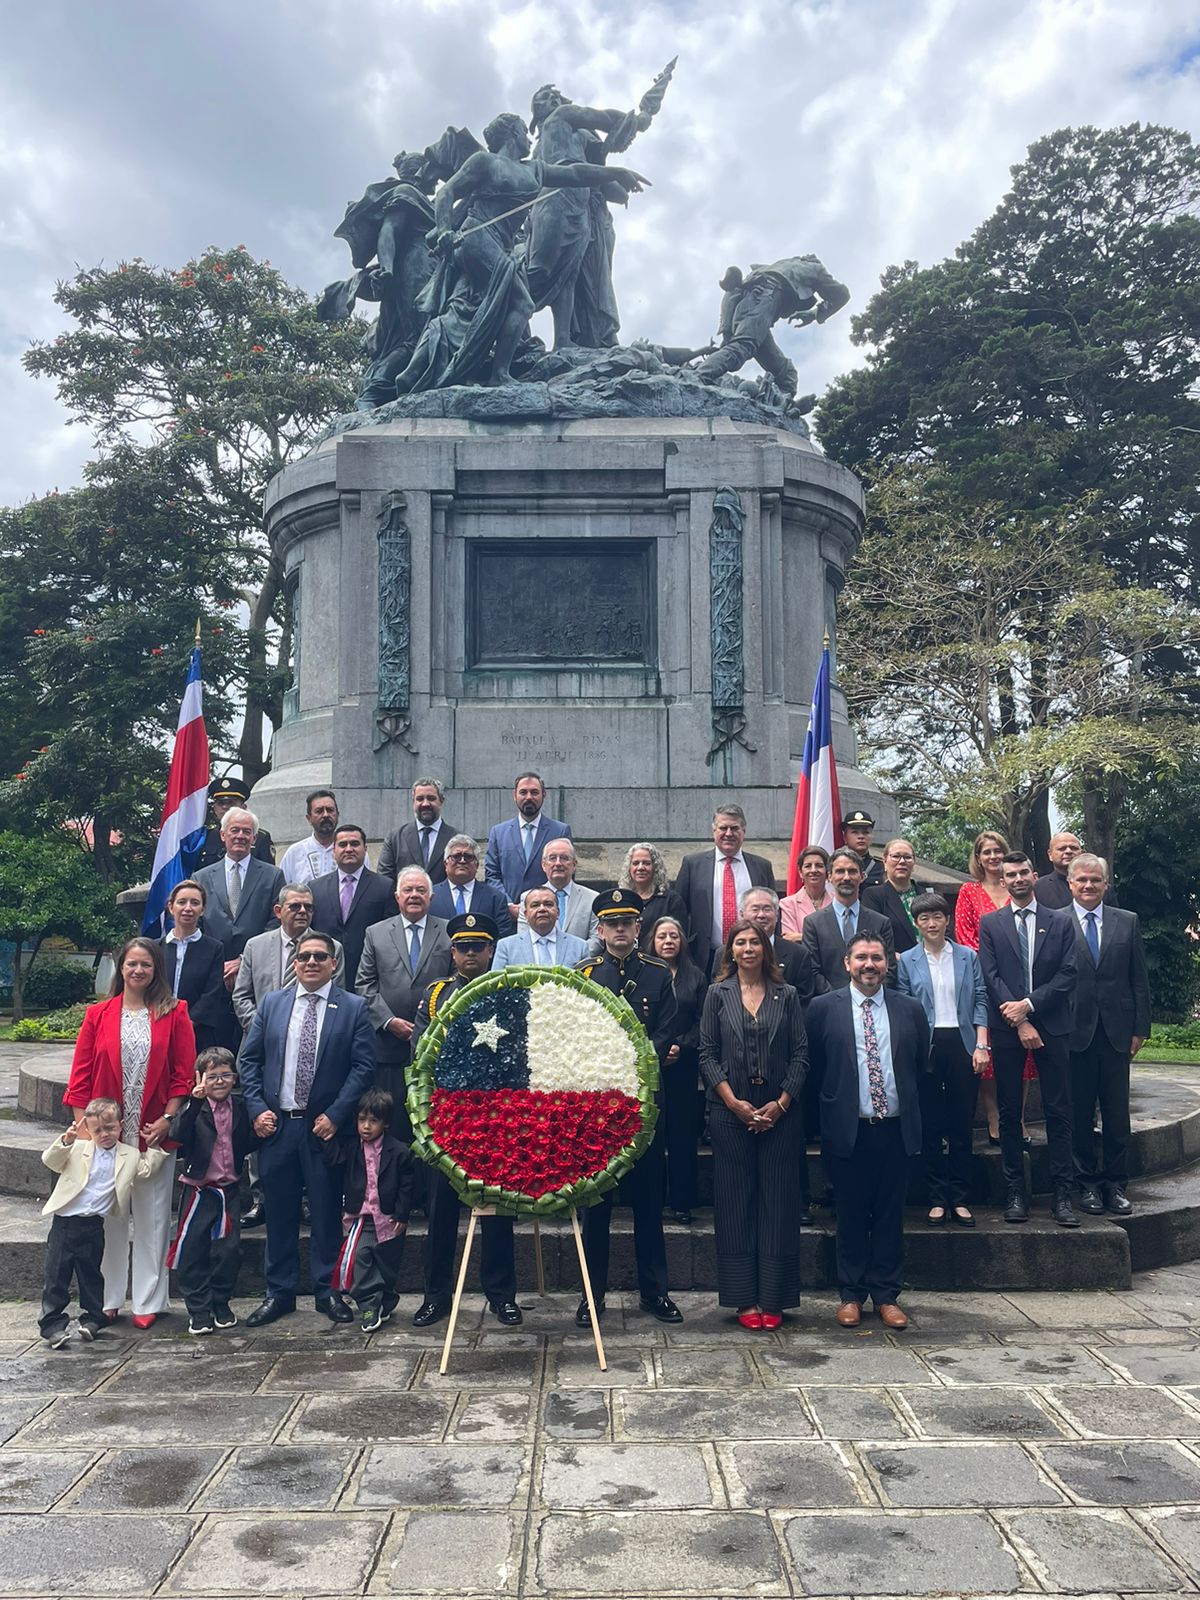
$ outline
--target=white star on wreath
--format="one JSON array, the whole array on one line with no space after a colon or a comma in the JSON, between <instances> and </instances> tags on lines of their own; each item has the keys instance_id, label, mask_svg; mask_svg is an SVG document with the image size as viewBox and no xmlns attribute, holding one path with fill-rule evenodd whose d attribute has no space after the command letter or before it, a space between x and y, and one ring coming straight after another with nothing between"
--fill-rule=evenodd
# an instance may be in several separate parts
<instances>
[{"instance_id":1,"label":"white star on wreath","mask_svg":"<svg viewBox=\"0 0 1200 1600\"><path fill-rule=\"evenodd\" d=\"M508 1030L499 1025L497 1016L493 1015L489 1020L473 1022L476 1037L472 1044L473 1049L485 1044L494 1054L497 1050L501 1039L509 1034Z\"/></svg>"}]
</instances>

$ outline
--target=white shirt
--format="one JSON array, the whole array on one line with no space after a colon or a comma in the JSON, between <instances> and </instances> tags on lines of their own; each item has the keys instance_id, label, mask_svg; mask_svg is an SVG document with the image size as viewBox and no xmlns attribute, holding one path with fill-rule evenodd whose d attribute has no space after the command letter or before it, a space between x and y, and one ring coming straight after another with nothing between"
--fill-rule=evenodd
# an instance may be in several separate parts
<instances>
[{"instance_id":1,"label":"white shirt","mask_svg":"<svg viewBox=\"0 0 1200 1600\"><path fill-rule=\"evenodd\" d=\"M417 832L417 841L419 850L423 852L423 859L419 864L424 865L427 858L432 857L440 831L443 826L440 816L433 824L424 824L414 815L413 822ZM424 840L422 836L422 830L428 828L428 840Z\"/></svg>"},{"instance_id":2,"label":"white shirt","mask_svg":"<svg viewBox=\"0 0 1200 1600\"><path fill-rule=\"evenodd\" d=\"M1103 945L1103 900L1092 909L1095 920L1096 939L1098 947L1102 949ZM1074 909L1079 921L1081 930L1086 940L1087 932L1087 923L1086 919L1089 914L1089 910L1073 900Z\"/></svg>"},{"instance_id":3,"label":"white shirt","mask_svg":"<svg viewBox=\"0 0 1200 1600\"><path fill-rule=\"evenodd\" d=\"M92 1154L88 1179L81 1193L58 1213L63 1216L106 1216L112 1208L116 1194L115 1174L116 1146L106 1149L96 1146Z\"/></svg>"},{"instance_id":4,"label":"white shirt","mask_svg":"<svg viewBox=\"0 0 1200 1600\"><path fill-rule=\"evenodd\" d=\"M872 1102L866 1056L862 1009L864 1002L872 1006L884 1088L889 1117L899 1115L899 1099L893 1070L890 1043L890 1023L882 990L869 999L851 982L850 991L856 1046L859 1092L859 1113L863 1118L876 1115Z\"/></svg>"},{"instance_id":5,"label":"white shirt","mask_svg":"<svg viewBox=\"0 0 1200 1600\"><path fill-rule=\"evenodd\" d=\"M458 910L458 896L462 896L462 914L470 913L476 880L473 879L462 885L456 884L447 879L446 886L450 894L454 914L460 914Z\"/></svg>"},{"instance_id":6,"label":"white shirt","mask_svg":"<svg viewBox=\"0 0 1200 1600\"><path fill-rule=\"evenodd\" d=\"M284 1059L280 1090L280 1108L286 1111L299 1109L295 1097L295 1084L301 1031L310 1002L305 997L307 992L297 985L286 1037ZM319 1053L321 1034L332 984L332 979L315 992L317 997L316 1010L317 1034L316 1049Z\"/></svg>"},{"instance_id":7,"label":"white shirt","mask_svg":"<svg viewBox=\"0 0 1200 1600\"><path fill-rule=\"evenodd\" d=\"M528 931L533 953L534 965L557 966L557 928L553 929L546 935L538 935L530 927Z\"/></svg>"},{"instance_id":8,"label":"white shirt","mask_svg":"<svg viewBox=\"0 0 1200 1600\"><path fill-rule=\"evenodd\" d=\"M953 949L947 941L943 946L940 956L935 957L926 946L924 950L930 972L934 1002L934 1028L958 1028L957 1001Z\"/></svg>"},{"instance_id":9,"label":"white shirt","mask_svg":"<svg viewBox=\"0 0 1200 1600\"><path fill-rule=\"evenodd\" d=\"M165 938L168 943L175 943L178 947L171 981L174 994L178 997L179 987L187 945L202 938L202 933L200 929L183 939L179 937L176 930L172 928Z\"/></svg>"},{"instance_id":10,"label":"white shirt","mask_svg":"<svg viewBox=\"0 0 1200 1600\"><path fill-rule=\"evenodd\" d=\"M719 949L724 944L723 901L726 860L732 860L736 897L739 903L743 894L752 887L748 869L740 850L733 858L727 858L714 848L713 887L713 916L710 941L713 950Z\"/></svg>"}]
</instances>

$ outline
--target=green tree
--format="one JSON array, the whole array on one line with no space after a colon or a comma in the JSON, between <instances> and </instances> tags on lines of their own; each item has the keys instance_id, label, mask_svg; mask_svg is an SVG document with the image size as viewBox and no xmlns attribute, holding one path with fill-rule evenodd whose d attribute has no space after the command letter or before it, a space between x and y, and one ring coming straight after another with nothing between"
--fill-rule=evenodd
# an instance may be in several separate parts
<instances>
[{"instance_id":1,"label":"green tree","mask_svg":"<svg viewBox=\"0 0 1200 1600\"><path fill-rule=\"evenodd\" d=\"M14 942L13 1020L23 1017L24 992L30 969L47 937L64 936L81 945L109 949L129 931L128 919L115 908L111 892L89 858L66 838L29 838L10 832L0 832L0 938Z\"/></svg>"},{"instance_id":2,"label":"green tree","mask_svg":"<svg viewBox=\"0 0 1200 1600\"><path fill-rule=\"evenodd\" d=\"M111 489L124 474L155 487L158 506L172 515L136 530L116 522L116 539L145 535L140 555L147 564L156 559L162 541L195 543L207 553L202 588L187 596L194 612L201 595L230 612L226 627L241 627L236 668L228 683L244 697L245 713L236 751L249 782L266 772L263 719L277 726L288 679L289 633L284 608L281 561L262 535L262 493L270 478L312 442L331 417L353 405L360 329L317 321L310 298L240 246L232 250L210 249L178 271L153 268L139 259L83 271L57 287L55 299L75 325L58 339L33 345L24 359L29 372L53 378L73 421L89 426L103 457L96 470Z\"/></svg>"},{"instance_id":3,"label":"green tree","mask_svg":"<svg viewBox=\"0 0 1200 1600\"><path fill-rule=\"evenodd\" d=\"M1173 1022L1194 1019L1200 1002L1200 821L1200 761L1193 757L1168 779L1146 778L1129 782L1114 866L1121 906L1139 913L1146 945L1155 1019Z\"/></svg>"},{"instance_id":4,"label":"green tree","mask_svg":"<svg viewBox=\"0 0 1200 1600\"><path fill-rule=\"evenodd\" d=\"M998 508L1002 518L1067 514L1081 575L1100 561L1119 586L1160 591L1191 610L1200 597L1200 226L1200 154L1187 133L1136 124L1119 130L1063 129L1032 145L1000 207L950 259L930 268L892 267L853 329L855 341L870 348L865 365L832 385L817 414L825 449L873 482L895 467L925 466L931 482L958 504L965 525ZM1193 656L1166 639L1129 661L1119 721L1138 722L1146 683L1165 683L1184 707L1196 701ZM1110 843L1129 770L1127 762L1093 762L1081 747L1084 822L1093 843ZM1041 617L1023 596L1032 721L1055 691L1042 674ZM1026 820L1025 843L1045 849L1050 788L1044 785ZM1005 700L1000 679L992 687L997 707ZM1046 594L1051 607L1068 590Z\"/></svg>"}]
</instances>

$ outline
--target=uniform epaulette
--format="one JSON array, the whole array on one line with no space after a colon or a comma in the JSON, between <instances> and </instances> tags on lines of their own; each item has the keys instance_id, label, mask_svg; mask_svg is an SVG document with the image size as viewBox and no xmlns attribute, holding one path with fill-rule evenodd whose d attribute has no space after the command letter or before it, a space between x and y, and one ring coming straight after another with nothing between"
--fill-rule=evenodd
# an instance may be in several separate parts
<instances>
[{"instance_id":1,"label":"uniform epaulette","mask_svg":"<svg viewBox=\"0 0 1200 1600\"><path fill-rule=\"evenodd\" d=\"M590 979L592 973L596 966L601 964L593 958L585 958L576 964L573 970L582 974L586 977Z\"/></svg>"},{"instance_id":2,"label":"uniform epaulette","mask_svg":"<svg viewBox=\"0 0 1200 1600\"><path fill-rule=\"evenodd\" d=\"M667 962L653 954L643 952L639 952L641 961L644 965L669 970Z\"/></svg>"},{"instance_id":3,"label":"uniform epaulette","mask_svg":"<svg viewBox=\"0 0 1200 1600\"><path fill-rule=\"evenodd\" d=\"M432 1022L436 1014L437 1005L442 991L453 981L447 977L434 982L427 991L429 1017Z\"/></svg>"}]
</instances>

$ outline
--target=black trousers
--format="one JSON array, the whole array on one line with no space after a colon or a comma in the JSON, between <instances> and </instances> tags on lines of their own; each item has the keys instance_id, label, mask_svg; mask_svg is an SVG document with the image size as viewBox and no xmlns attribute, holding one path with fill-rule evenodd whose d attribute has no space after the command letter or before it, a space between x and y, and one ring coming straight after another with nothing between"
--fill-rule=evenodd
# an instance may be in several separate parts
<instances>
[{"instance_id":1,"label":"black trousers","mask_svg":"<svg viewBox=\"0 0 1200 1600\"><path fill-rule=\"evenodd\" d=\"M972 1125L977 1093L977 1080L957 1026L933 1029L929 1071L922 1077L920 1094L923 1142L930 1206L956 1207L966 1203L971 1177Z\"/></svg>"},{"instance_id":2,"label":"black trousers","mask_svg":"<svg viewBox=\"0 0 1200 1600\"><path fill-rule=\"evenodd\" d=\"M1051 1179L1056 1191L1071 1188L1074 1181L1069 1050L1066 1036L1043 1035L1044 1047L1034 1052L1045 1117ZM998 1103L1003 1176L1008 1187L1024 1189L1024 1169L1021 1121L1026 1050L1017 1043L1015 1030L992 1028L991 1042ZM1011 1034L1011 1046L1001 1035Z\"/></svg>"},{"instance_id":3,"label":"black trousers","mask_svg":"<svg viewBox=\"0 0 1200 1600\"><path fill-rule=\"evenodd\" d=\"M696 1206L698 1198L698 1145L703 1119L703 1102L697 1091L698 1050L682 1049L678 1061L664 1065L662 1072L662 1117L665 1124L666 1159L666 1190L669 1203L674 1210L689 1211Z\"/></svg>"},{"instance_id":4,"label":"black trousers","mask_svg":"<svg viewBox=\"0 0 1200 1600\"><path fill-rule=\"evenodd\" d=\"M265 1277L268 1297L295 1300L299 1281L299 1241L302 1196L307 1192L310 1215L310 1271L315 1299L329 1296L332 1272L341 1244L341 1197L334 1175L322 1155L320 1141L308 1130L305 1120L280 1116L278 1131L259 1147L260 1178L266 1207Z\"/></svg>"},{"instance_id":5,"label":"black trousers","mask_svg":"<svg viewBox=\"0 0 1200 1600\"><path fill-rule=\"evenodd\" d=\"M454 1290L456 1254L460 1217L464 1208L445 1176L431 1168L427 1231L423 1256L424 1292L427 1299L450 1299ZM480 1285L489 1302L509 1302L517 1299L512 1218L484 1217L480 1224Z\"/></svg>"},{"instance_id":6,"label":"black trousers","mask_svg":"<svg viewBox=\"0 0 1200 1600\"><path fill-rule=\"evenodd\" d=\"M1127 1179L1127 1159L1130 1136L1130 1052L1114 1049L1100 1021L1087 1051L1070 1053L1070 1073L1075 1173L1080 1183L1091 1184L1102 1182L1124 1184ZM1097 1100L1100 1107L1102 1129L1101 1162L1097 1167L1094 1117Z\"/></svg>"},{"instance_id":7,"label":"black trousers","mask_svg":"<svg viewBox=\"0 0 1200 1600\"><path fill-rule=\"evenodd\" d=\"M224 1188L225 1208L231 1229L226 1237L214 1239L211 1234L221 1217L221 1191L212 1186L195 1189L189 1185L182 1185L182 1198L175 1247L175 1280L190 1316L209 1317L216 1306L226 1306L233 1295L241 1260L239 1186L236 1182Z\"/></svg>"},{"instance_id":8,"label":"black trousers","mask_svg":"<svg viewBox=\"0 0 1200 1600\"><path fill-rule=\"evenodd\" d=\"M364 1214L350 1219L346 1224L346 1236L332 1279L333 1290L350 1295L361 1312L379 1307L390 1312L397 1302L396 1286L402 1261L405 1235L400 1233L387 1240L378 1240L374 1218Z\"/></svg>"},{"instance_id":9,"label":"black trousers","mask_svg":"<svg viewBox=\"0 0 1200 1600\"><path fill-rule=\"evenodd\" d=\"M64 1216L56 1214L52 1219L45 1252L42 1306L39 1327L42 1337L49 1338L65 1329L69 1321L65 1311L70 1299L72 1275L76 1280L82 1321L86 1321L97 1329L105 1328L103 1279L101 1265L104 1248L104 1224L101 1216Z\"/></svg>"},{"instance_id":10,"label":"black trousers","mask_svg":"<svg viewBox=\"0 0 1200 1600\"><path fill-rule=\"evenodd\" d=\"M407 1145L411 1146L413 1134L406 1103L405 1067L401 1065L383 1065L377 1063L372 1086L393 1095L394 1109L390 1132ZM430 1202L430 1189L433 1173L423 1162L416 1160L412 1174L413 1181L410 1204L414 1208L429 1210Z\"/></svg>"},{"instance_id":11,"label":"black trousers","mask_svg":"<svg viewBox=\"0 0 1200 1600\"><path fill-rule=\"evenodd\" d=\"M870 1296L876 1307L899 1300L903 1279L904 1245L904 1203L910 1169L899 1117L876 1122L860 1118L855 1148L848 1158L827 1154L837 1197L836 1261L841 1299L861 1304Z\"/></svg>"},{"instance_id":12,"label":"black trousers","mask_svg":"<svg viewBox=\"0 0 1200 1600\"><path fill-rule=\"evenodd\" d=\"M756 1307L775 1314L800 1302L800 1238L797 1217L800 1206L800 1173L805 1150L802 1121L790 1110L770 1133L753 1134L722 1104L713 1103L710 1110L714 1187L714 1226L717 1256L719 1304L740 1308Z\"/></svg>"},{"instance_id":13,"label":"black trousers","mask_svg":"<svg viewBox=\"0 0 1200 1600\"><path fill-rule=\"evenodd\" d=\"M664 1174L662 1126L661 1118L650 1146L620 1186L620 1200L631 1205L633 1216L635 1257L639 1292L644 1299L655 1299L668 1293L666 1248L662 1220L662 1201ZM611 1216L615 1195L611 1190L601 1201L587 1210L583 1219L584 1249L594 1297L599 1301L606 1293L609 1269Z\"/></svg>"},{"instance_id":14,"label":"black trousers","mask_svg":"<svg viewBox=\"0 0 1200 1600\"><path fill-rule=\"evenodd\" d=\"M802 1117L804 1137L799 1153L801 1205L805 1210L809 1208L812 1198L807 1150L809 1140L820 1144L820 1094L823 1075L810 1063L804 1081L799 1104L789 1110L788 1117L799 1111ZM820 1203L833 1206L833 1181L831 1168L822 1151L819 1155L819 1181L822 1191L818 1198Z\"/></svg>"}]
</instances>

